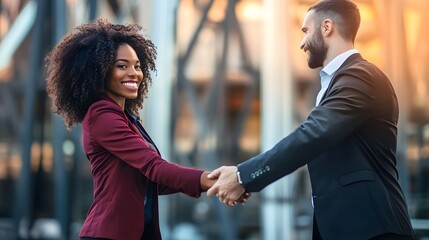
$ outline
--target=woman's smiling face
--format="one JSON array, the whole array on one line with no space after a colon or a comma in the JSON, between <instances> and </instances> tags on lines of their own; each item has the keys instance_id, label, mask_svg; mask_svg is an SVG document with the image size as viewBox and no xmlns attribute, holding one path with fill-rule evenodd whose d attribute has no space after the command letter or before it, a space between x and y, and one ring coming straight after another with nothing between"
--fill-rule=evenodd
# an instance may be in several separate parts
<instances>
[{"instance_id":1,"label":"woman's smiling face","mask_svg":"<svg viewBox=\"0 0 429 240\"><path fill-rule=\"evenodd\" d=\"M122 107L124 109L126 99L133 99L137 98L139 86L143 78L143 73L141 67L140 62L134 49L130 45L126 44L123 44L118 47L117 51L117 55L112 68L109 79L107 81L107 89L106 94Z\"/></svg>"}]
</instances>

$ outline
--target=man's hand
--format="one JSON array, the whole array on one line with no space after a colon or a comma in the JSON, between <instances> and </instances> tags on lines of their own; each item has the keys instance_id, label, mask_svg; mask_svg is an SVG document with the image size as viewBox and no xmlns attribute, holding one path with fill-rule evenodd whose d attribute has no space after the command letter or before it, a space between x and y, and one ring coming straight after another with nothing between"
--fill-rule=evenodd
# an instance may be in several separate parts
<instances>
[{"instance_id":1,"label":"man's hand","mask_svg":"<svg viewBox=\"0 0 429 240\"><path fill-rule=\"evenodd\" d=\"M208 178L214 179L218 179L214 185L208 190L207 195L210 196L216 195L221 202L227 205L232 206L236 205L238 201L239 202L243 203L250 197L250 193L245 193L245 189L238 183L236 172L237 172L237 166L224 166L215 170L208 175Z\"/></svg>"}]
</instances>

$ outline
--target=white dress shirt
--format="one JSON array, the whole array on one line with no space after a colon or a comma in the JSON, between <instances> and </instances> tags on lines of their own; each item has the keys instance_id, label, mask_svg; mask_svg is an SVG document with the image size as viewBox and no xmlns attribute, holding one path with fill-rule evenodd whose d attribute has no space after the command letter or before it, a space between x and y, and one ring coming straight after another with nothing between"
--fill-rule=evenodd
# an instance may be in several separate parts
<instances>
[{"instance_id":1,"label":"white dress shirt","mask_svg":"<svg viewBox=\"0 0 429 240\"><path fill-rule=\"evenodd\" d=\"M349 57L353 54L357 53L359 52L355 49L351 49L337 56L324 67L319 73L321 81L321 88L317 96L316 101L316 106L318 106L330 83L334 74L346 60Z\"/></svg>"}]
</instances>

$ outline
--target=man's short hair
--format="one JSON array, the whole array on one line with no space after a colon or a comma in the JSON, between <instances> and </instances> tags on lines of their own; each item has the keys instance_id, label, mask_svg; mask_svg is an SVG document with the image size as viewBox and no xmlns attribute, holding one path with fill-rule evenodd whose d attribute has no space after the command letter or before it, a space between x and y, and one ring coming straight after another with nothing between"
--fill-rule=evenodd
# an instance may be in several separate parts
<instances>
[{"instance_id":1,"label":"man's short hair","mask_svg":"<svg viewBox=\"0 0 429 240\"><path fill-rule=\"evenodd\" d=\"M314 10L318 20L315 24L320 24L323 20L327 19L331 19L335 25L338 30L340 35L345 39L350 40L354 42L360 23L360 15L358 7L352 1L346 0L323 0L316 3L309 8L308 11Z\"/></svg>"}]
</instances>

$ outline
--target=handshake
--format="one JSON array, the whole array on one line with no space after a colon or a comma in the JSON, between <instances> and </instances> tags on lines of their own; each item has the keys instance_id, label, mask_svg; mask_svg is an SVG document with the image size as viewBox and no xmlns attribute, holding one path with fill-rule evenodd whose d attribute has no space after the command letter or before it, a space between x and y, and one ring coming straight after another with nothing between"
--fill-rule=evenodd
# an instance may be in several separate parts
<instances>
[{"instance_id":1,"label":"handshake","mask_svg":"<svg viewBox=\"0 0 429 240\"><path fill-rule=\"evenodd\" d=\"M234 206L239 203L244 205L249 198L250 198L251 194L245 191L244 187L238 182L237 173L237 166L223 166L216 169L210 173L205 171L201 176L200 181L202 190L207 192L207 196L211 196L215 195L221 202L229 206Z\"/></svg>"}]
</instances>

